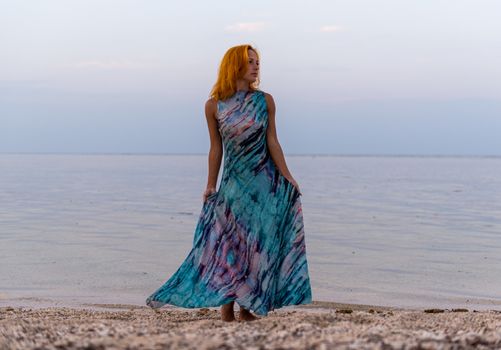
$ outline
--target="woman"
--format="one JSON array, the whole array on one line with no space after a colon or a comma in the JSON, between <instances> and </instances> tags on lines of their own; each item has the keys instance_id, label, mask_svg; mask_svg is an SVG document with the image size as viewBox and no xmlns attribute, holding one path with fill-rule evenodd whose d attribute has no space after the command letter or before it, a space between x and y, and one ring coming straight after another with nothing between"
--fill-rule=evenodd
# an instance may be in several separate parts
<instances>
[{"instance_id":1,"label":"woman","mask_svg":"<svg viewBox=\"0 0 501 350\"><path fill-rule=\"evenodd\" d=\"M192 250L175 274L145 301L152 309L168 304L191 308L221 306L221 318L225 321L234 321L234 302L240 305L240 320L249 322L258 318L250 312L265 316L270 311L285 306L311 303L312 299L305 245L303 220L299 186L288 169L277 137L275 123L275 105L271 95L258 89L259 81L259 56L257 50L248 44L230 48L225 54L220 65L218 79L205 106L205 111L211 144L208 159L208 178L206 190L203 194L203 205L195 231ZM216 185L224 149L224 167L218 191Z\"/></svg>"}]
</instances>

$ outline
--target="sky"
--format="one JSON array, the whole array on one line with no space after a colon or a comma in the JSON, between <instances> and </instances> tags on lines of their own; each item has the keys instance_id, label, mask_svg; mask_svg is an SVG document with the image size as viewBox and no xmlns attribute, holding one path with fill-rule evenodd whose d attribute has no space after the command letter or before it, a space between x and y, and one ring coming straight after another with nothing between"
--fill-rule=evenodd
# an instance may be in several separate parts
<instances>
[{"instance_id":1,"label":"sky","mask_svg":"<svg viewBox=\"0 0 501 350\"><path fill-rule=\"evenodd\" d=\"M0 0L0 153L207 153L210 144L203 106L216 79L219 64L228 47L248 43L258 48L261 65L261 88L275 99L277 134L285 154L400 155L501 155L501 0L381 0L309 1L281 0L256 1L80 0Z\"/></svg>"}]
</instances>

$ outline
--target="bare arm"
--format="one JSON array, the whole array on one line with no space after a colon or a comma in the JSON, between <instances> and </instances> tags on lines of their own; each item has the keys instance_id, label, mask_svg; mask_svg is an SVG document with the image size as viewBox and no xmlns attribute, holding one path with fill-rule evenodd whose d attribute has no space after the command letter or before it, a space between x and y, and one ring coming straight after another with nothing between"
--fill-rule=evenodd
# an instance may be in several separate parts
<instances>
[{"instance_id":1,"label":"bare arm","mask_svg":"<svg viewBox=\"0 0 501 350\"><path fill-rule=\"evenodd\" d=\"M217 180L221 164L223 152L221 136L220 135L216 118L217 106L217 101L211 98L205 103L205 112L210 138L210 147L208 155L208 173L207 186L204 195L204 201L208 195L216 190Z\"/></svg>"},{"instance_id":2,"label":"bare arm","mask_svg":"<svg viewBox=\"0 0 501 350\"><path fill-rule=\"evenodd\" d=\"M278 140L276 129L275 118L275 114L276 110L275 105L273 98L270 94L266 93L265 96L267 104L268 110L268 123L266 139L267 137L267 145L270 155L276 166L282 175L288 179L299 191L299 187L297 183L290 172L286 164L285 157L282 150L281 146Z\"/></svg>"}]
</instances>

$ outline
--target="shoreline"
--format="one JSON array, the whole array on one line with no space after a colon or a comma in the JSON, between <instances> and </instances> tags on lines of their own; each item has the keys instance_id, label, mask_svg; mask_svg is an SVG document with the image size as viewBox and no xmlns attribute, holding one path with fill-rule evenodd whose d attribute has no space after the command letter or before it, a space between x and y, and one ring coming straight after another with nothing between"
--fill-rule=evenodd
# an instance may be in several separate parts
<instances>
[{"instance_id":1,"label":"shoreline","mask_svg":"<svg viewBox=\"0 0 501 350\"><path fill-rule=\"evenodd\" d=\"M124 304L88 304L77 307L65 307L59 306L30 308L24 307L0 307L0 349L54 349L58 348L75 349L150 349L154 348L191 349L327 349L334 348L345 349L362 348L366 349L449 348L459 349L480 346L486 349L501 348L501 310L437 309L414 309L383 306L315 301L311 304L285 307L275 310L253 322L221 322L219 308L207 308L187 309L168 305L156 310L143 306ZM235 307L237 321L239 307Z\"/></svg>"},{"instance_id":2,"label":"shoreline","mask_svg":"<svg viewBox=\"0 0 501 350\"><path fill-rule=\"evenodd\" d=\"M428 304L421 301L420 305L402 305L374 304L376 303L365 304L316 300L309 304L287 306L273 311L284 309L292 309L296 308L305 310L310 309L330 309L349 308L359 311L366 311L370 309L379 310L391 310L414 311L429 309L441 309L445 310L462 309L467 309L470 311L497 311L501 312L501 300L493 299L475 299L471 298L469 302L458 302L451 299L440 302L430 300ZM146 308L149 309L145 304L139 304L131 301L130 299L121 303L117 303L110 299L102 302L92 302L90 298L73 299L65 298L56 299L39 296L40 297L27 297L7 298L0 293L0 309L8 307L17 308L29 308L33 309L48 308L94 309L99 310L108 309L113 310L117 310L121 309L125 310ZM188 311L204 308L217 309L217 307L185 308L167 304L160 309L176 309Z\"/></svg>"}]
</instances>

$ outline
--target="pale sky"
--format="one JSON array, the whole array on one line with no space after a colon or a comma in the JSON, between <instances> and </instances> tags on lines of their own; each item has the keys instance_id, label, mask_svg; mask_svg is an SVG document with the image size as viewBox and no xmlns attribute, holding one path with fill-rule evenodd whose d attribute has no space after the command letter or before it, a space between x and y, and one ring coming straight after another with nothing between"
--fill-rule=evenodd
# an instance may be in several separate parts
<instances>
[{"instance_id":1,"label":"pale sky","mask_svg":"<svg viewBox=\"0 0 501 350\"><path fill-rule=\"evenodd\" d=\"M264 1L50 0L0 0L0 152L155 153L207 153L209 142L204 106L216 77L219 62L228 47L248 43L256 46L261 55L261 89L273 95L277 109L276 120L279 139L286 154L324 154L501 155L501 20L501 0L426 0Z\"/></svg>"}]
</instances>

